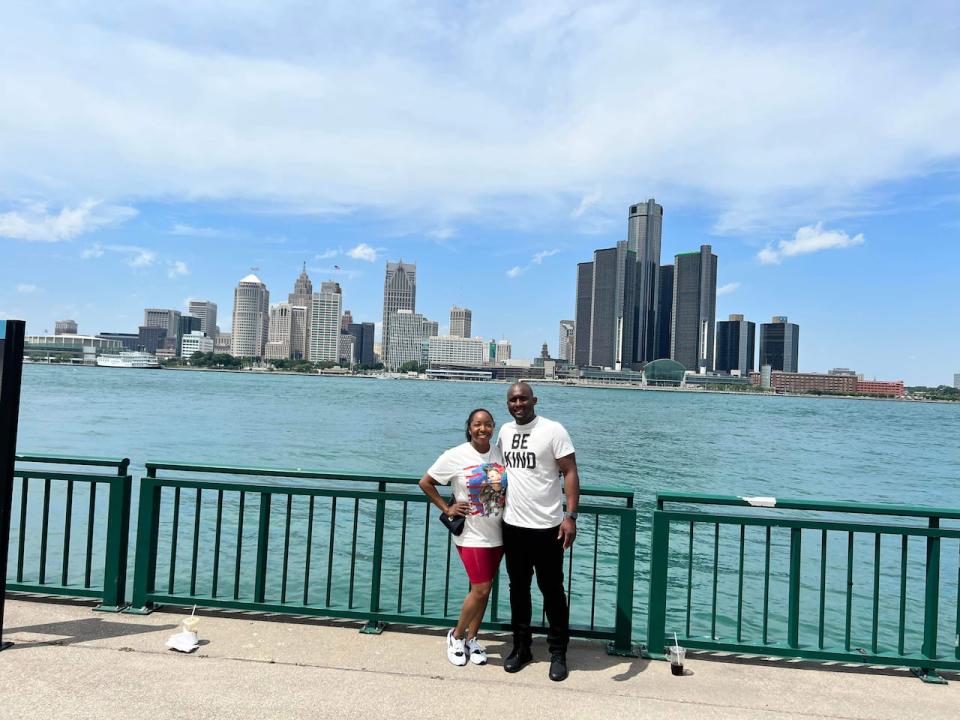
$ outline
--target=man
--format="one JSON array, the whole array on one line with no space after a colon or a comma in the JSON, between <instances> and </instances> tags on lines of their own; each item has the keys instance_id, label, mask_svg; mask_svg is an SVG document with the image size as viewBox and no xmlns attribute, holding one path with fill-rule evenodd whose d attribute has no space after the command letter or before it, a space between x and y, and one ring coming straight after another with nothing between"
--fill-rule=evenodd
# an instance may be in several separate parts
<instances>
[{"instance_id":1,"label":"man","mask_svg":"<svg viewBox=\"0 0 960 720\"><path fill-rule=\"evenodd\" d=\"M507 396L508 411L515 420L501 427L497 442L502 451L510 480L510 488L503 520L503 543L509 580L514 646L503 666L507 672L516 672L532 661L531 604L531 580L535 571L549 625L547 639L551 657L549 676L552 681L563 681L568 675L566 653L569 640L569 614L564 587L563 568L563 553L574 541L577 531L576 524L580 490L574 448L568 434L561 424L535 414L537 400L530 385L520 382L510 386ZM562 508L565 492L567 511Z\"/></svg>"}]
</instances>

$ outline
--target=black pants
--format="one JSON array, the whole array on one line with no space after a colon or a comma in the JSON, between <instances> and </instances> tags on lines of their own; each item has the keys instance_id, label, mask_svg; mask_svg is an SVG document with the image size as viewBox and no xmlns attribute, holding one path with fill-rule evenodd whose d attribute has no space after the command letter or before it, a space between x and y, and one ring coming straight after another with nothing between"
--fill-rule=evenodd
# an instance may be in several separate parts
<instances>
[{"instance_id":1,"label":"black pants","mask_svg":"<svg viewBox=\"0 0 960 720\"><path fill-rule=\"evenodd\" d=\"M513 526L503 522L503 542L510 589L511 619L515 646L529 648L532 642L531 621L532 611L531 580L535 570L539 589L542 594L545 613L549 624L547 642L551 653L565 653L569 642L569 614L564 587L562 543L557 539L558 527L546 529L533 529Z\"/></svg>"}]
</instances>

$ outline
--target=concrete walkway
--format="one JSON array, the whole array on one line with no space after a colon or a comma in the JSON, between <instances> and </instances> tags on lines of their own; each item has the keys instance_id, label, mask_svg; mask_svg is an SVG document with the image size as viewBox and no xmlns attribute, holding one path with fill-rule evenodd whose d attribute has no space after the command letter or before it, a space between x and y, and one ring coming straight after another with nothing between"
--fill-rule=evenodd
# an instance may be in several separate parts
<instances>
[{"instance_id":1,"label":"concrete walkway","mask_svg":"<svg viewBox=\"0 0 960 720\"><path fill-rule=\"evenodd\" d=\"M510 649L508 637L486 637L490 665L456 668L446 661L442 631L393 627L380 636L360 635L355 624L248 614L203 614L199 631L203 645L189 656L164 649L164 640L176 630L184 612L173 608L145 616L99 614L79 603L8 599L4 638L17 644L0 654L0 718L214 718L452 718L621 718L644 719L727 718L777 720L783 718L931 719L960 717L960 680L945 686L925 685L905 671L842 668L763 660L748 661L703 656L688 658L686 677L673 678L666 663L607 657L599 643L575 642L569 652L571 675L565 683L552 683L547 677L547 654L542 639L535 640L535 662L514 676L501 671L502 659Z\"/></svg>"}]
</instances>

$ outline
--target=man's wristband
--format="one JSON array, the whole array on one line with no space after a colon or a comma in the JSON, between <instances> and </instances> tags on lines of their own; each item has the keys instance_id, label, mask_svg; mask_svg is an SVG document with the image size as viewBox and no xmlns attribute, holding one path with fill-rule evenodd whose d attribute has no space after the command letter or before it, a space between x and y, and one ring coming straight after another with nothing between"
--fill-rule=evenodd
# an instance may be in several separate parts
<instances>
[{"instance_id":1,"label":"man's wristband","mask_svg":"<svg viewBox=\"0 0 960 720\"><path fill-rule=\"evenodd\" d=\"M567 511L569 512L564 512L564 517L565 519L570 518L576 520L578 519L578 512L571 512Z\"/></svg>"}]
</instances>

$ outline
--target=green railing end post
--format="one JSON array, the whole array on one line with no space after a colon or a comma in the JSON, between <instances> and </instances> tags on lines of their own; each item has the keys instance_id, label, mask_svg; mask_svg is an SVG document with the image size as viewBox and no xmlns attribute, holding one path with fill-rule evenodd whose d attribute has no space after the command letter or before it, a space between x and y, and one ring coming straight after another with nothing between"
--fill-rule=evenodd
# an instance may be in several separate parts
<instances>
[{"instance_id":1,"label":"green railing end post","mask_svg":"<svg viewBox=\"0 0 960 720\"><path fill-rule=\"evenodd\" d=\"M937 673L935 669L931 668L910 668L911 673L925 683L930 684L936 684L941 685L948 684L948 681Z\"/></svg>"},{"instance_id":2,"label":"green railing end post","mask_svg":"<svg viewBox=\"0 0 960 720\"><path fill-rule=\"evenodd\" d=\"M669 550L669 517L661 510L655 510L653 514L650 555L650 566L648 606L647 652L650 657L661 658L666 643L665 636L667 580L667 558Z\"/></svg>"},{"instance_id":3,"label":"green railing end post","mask_svg":"<svg viewBox=\"0 0 960 720\"><path fill-rule=\"evenodd\" d=\"M606 643L605 647L607 655L617 657L637 658L648 657L645 646L638 644L628 643L626 647L621 647L616 640Z\"/></svg>"},{"instance_id":4,"label":"green railing end post","mask_svg":"<svg viewBox=\"0 0 960 720\"><path fill-rule=\"evenodd\" d=\"M118 476L123 476L127 475L130 463L130 458L122 458L118 464Z\"/></svg>"},{"instance_id":5,"label":"green railing end post","mask_svg":"<svg viewBox=\"0 0 960 720\"><path fill-rule=\"evenodd\" d=\"M386 623L380 621L370 620L361 628L360 633L363 634L379 635L383 633L387 626Z\"/></svg>"},{"instance_id":6,"label":"green railing end post","mask_svg":"<svg viewBox=\"0 0 960 720\"><path fill-rule=\"evenodd\" d=\"M100 604L93 607L92 609L94 612L115 613L119 613L124 612L127 606L125 605L112 605Z\"/></svg>"},{"instance_id":7,"label":"green railing end post","mask_svg":"<svg viewBox=\"0 0 960 720\"><path fill-rule=\"evenodd\" d=\"M121 613L135 615L150 615L158 606L151 602L145 602L144 605L139 607L131 605L121 610Z\"/></svg>"}]
</instances>

